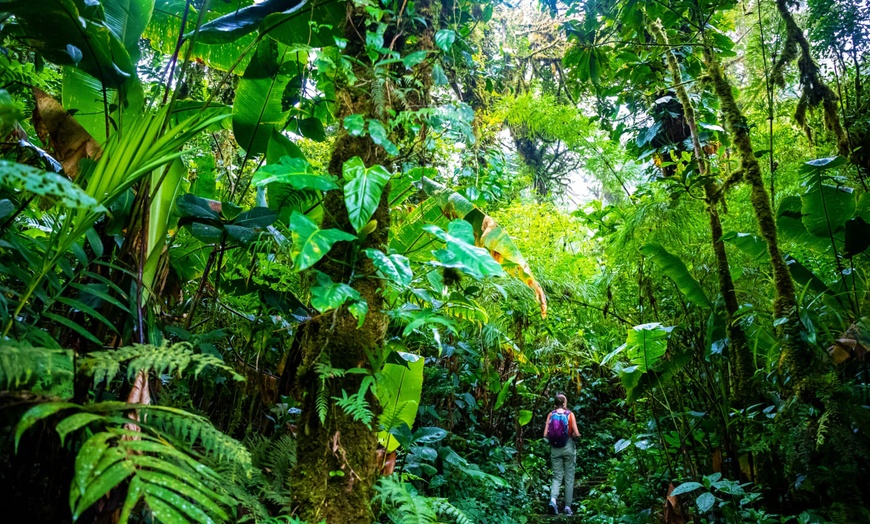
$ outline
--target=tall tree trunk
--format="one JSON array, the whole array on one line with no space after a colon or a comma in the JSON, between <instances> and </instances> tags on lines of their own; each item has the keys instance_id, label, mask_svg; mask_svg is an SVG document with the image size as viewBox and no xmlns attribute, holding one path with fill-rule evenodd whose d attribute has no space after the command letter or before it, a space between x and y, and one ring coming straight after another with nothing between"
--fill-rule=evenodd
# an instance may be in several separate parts
<instances>
[{"instance_id":1,"label":"tall tree trunk","mask_svg":"<svg viewBox=\"0 0 870 524\"><path fill-rule=\"evenodd\" d=\"M361 327L346 307L315 317L302 326L298 335L302 359L297 376L297 385L304 395L297 450L297 464L291 473L290 488L295 504L294 512L307 522L348 523L371 523L374 519L371 501L380 471L377 459L377 436L372 426L353 419L331 400L345 391L350 395L359 391L363 375L350 374L338 379L322 379L316 371L317 364L325 363L336 369L364 368L372 371L369 357L381 351L388 326L380 280L363 276L376 273L372 261L362 253L367 247L387 251L390 228L389 190L388 184L372 217L374 228L358 244L339 242L315 267L336 282L349 283L368 304L368 313ZM348 1L344 33L348 42L344 52L357 59L353 72L357 79L354 85L337 85L335 97L337 101L336 117L340 123L347 115L360 114L367 118L384 119L389 107L378 107L371 93L373 67L362 65L368 61L365 38L368 21L366 9ZM341 179L344 162L359 156L367 167L378 164L390 167L390 156L368 136L354 137L342 130L334 145L327 171ZM330 191L324 199L324 218L321 228L336 228L353 234L342 192ZM404 31L417 29L414 50L434 50L429 0L416 2L416 15L426 19L425 23L405 21ZM425 62L416 71L422 85L416 91L406 94L402 109L413 110L428 105L429 67ZM402 23L401 13L386 34L387 46L395 35L395 50L401 51L406 37L394 26ZM328 407L323 423L318 413L316 402L318 396L327 397ZM378 407L370 389L366 398L376 415Z\"/></svg>"},{"instance_id":2,"label":"tall tree trunk","mask_svg":"<svg viewBox=\"0 0 870 524\"><path fill-rule=\"evenodd\" d=\"M724 299L727 325L726 329L730 342L729 354L736 378L732 385L739 405L746 405L753 400L753 388L751 380L756 368L745 334L742 329L735 321L739 306L723 239L723 231L718 208L720 198L724 198L717 183L710 177L709 182L704 185L706 205L710 223L712 246L716 261L720 292ZM694 152L699 168L699 172L702 177L709 175L710 165L700 142L695 111L682 78L682 72L676 56L669 46L669 40L660 21L656 20L649 26L650 32L667 50L665 54L674 85L674 90L683 108L684 117L691 134Z\"/></svg>"},{"instance_id":3,"label":"tall tree trunk","mask_svg":"<svg viewBox=\"0 0 870 524\"><path fill-rule=\"evenodd\" d=\"M792 381L792 388L799 390L802 382L812 374L813 355L812 348L802 342L800 334L801 329L793 281L778 244L776 224L769 197L763 181L761 166L755 156L746 119L736 102L731 85L725 77L711 47L705 44L703 50L706 69L714 90L721 103L721 109L740 164L739 170L731 177L740 177L749 184L751 191L750 202L757 220L762 238L766 244L771 263L775 289L774 314L775 319L786 318L780 330L783 347L782 361Z\"/></svg>"}]
</instances>

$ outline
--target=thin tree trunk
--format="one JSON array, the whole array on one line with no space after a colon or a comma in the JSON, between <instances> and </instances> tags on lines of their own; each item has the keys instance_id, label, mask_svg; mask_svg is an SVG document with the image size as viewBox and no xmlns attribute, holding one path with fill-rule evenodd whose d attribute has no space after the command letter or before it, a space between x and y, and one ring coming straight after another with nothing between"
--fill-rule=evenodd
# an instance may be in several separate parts
<instances>
[{"instance_id":1,"label":"thin tree trunk","mask_svg":"<svg viewBox=\"0 0 870 524\"><path fill-rule=\"evenodd\" d=\"M736 376L733 383L735 396L740 399L739 405L751 400L753 390L751 379L756 367L743 330L735 321L739 306L723 239L723 231L718 209L718 200L723 197L717 183L711 178L704 186L706 204L711 230L711 241L716 261L720 292L724 298L727 325L726 329L730 340L730 355ZM662 44L669 48L665 54L674 84L674 90L683 108L684 117L691 134L694 152L701 177L709 175L709 163L700 142L695 111L683 81L681 69L676 56L669 47L669 40L660 22L657 20L649 26L651 34Z\"/></svg>"},{"instance_id":2,"label":"thin tree trunk","mask_svg":"<svg viewBox=\"0 0 870 524\"><path fill-rule=\"evenodd\" d=\"M811 348L801 341L800 333L801 329L793 281L779 247L775 218L764 183L759 162L755 156L746 120L735 99L731 85L725 77L711 47L705 44L703 51L706 69L714 90L721 103L721 110L740 164L737 174L749 184L751 192L750 202L759 225L761 236L766 244L771 263L775 290L774 319L787 319L780 327L780 333L783 344L783 362L792 381L792 387L799 390L801 382L811 374L813 357Z\"/></svg>"}]
</instances>

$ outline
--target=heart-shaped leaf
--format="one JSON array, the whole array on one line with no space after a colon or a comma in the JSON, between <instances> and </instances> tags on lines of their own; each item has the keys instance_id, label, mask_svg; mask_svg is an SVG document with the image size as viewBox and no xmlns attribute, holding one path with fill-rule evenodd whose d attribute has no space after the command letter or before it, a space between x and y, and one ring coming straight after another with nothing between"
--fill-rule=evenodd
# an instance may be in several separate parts
<instances>
[{"instance_id":1,"label":"heart-shaped leaf","mask_svg":"<svg viewBox=\"0 0 870 524\"><path fill-rule=\"evenodd\" d=\"M323 257L337 241L351 241L356 239L353 235L336 229L330 229L322 230L313 222L304 215L294 211L290 218L289 225L292 232L293 245L291 251L291 256L293 260L295 270L299 271L309 268Z\"/></svg>"},{"instance_id":2,"label":"heart-shaped leaf","mask_svg":"<svg viewBox=\"0 0 870 524\"><path fill-rule=\"evenodd\" d=\"M448 52L453 45L456 39L456 33L452 30L447 29L443 29L438 31L435 35L435 40L436 46L440 48L443 52Z\"/></svg>"},{"instance_id":3,"label":"heart-shaped leaf","mask_svg":"<svg viewBox=\"0 0 870 524\"><path fill-rule=\"evenodd\" d=\"M311 189L326 191L337 189L338 185L328 177L314 174L309 163L303 158L292 158L284 155L277 164L269 164L260 168L255 174L252 180L252 184L257 187L274 183L285 183L298 190Z\"/></svg>"},{"instance_id":4,"label":"heart-shaped leaf","mask_svg":"<svg viewBox=\"0 0 870 524\"><path fill-rule=\"evenodd\" d=\"M366 168L361 158L354 157L344 163L343 170L343 176L347 182L344 187L345 201L350 222L357 232L361 231L370 219L379 205L384 188L391 178L391 174L383 167L379 165Z\"/></svg>"},{"instance_id":5,"label":"heart-shaped leaf","mask_svg":"<svg viewBox=\"0 0 870 524\"><path fill-rule=\"evenodd\" d=\"M358 292L347 284L341 283L334 283L328 275L318 271L316 274L316 284L311 290L311 305L321 313L338 308L349 301L356 301L360 300L360 296ZM367 304L365 308L367 312Z\"/></svg>"},{"instance_id":6,"label":"heart-shaped leaf","mask_svg":"<svg viewBox=\"0 0 870 524\"><path fill-rule=\"evenodd\" d=\"M408 258L402 255L394 254L388 256L379 250L370 248L365 250L366 255L372 260L374 264L387 278L401 286L406 286L410 284L413 278L413 275Z\"/></svg>"}]
</instances>

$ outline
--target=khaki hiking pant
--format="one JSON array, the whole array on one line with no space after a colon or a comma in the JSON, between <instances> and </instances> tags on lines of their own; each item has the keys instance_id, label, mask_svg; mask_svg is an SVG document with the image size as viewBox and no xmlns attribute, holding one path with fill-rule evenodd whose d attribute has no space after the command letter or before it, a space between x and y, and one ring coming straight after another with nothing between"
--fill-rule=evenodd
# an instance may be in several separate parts
<instances>
[{"instance_id":1,"label":"khaki hiking pant","mask_svg":"<svg viewBox=\"0 0 870 524\"><path fill-rule=\"evenodd\" d=\"M561 448L551 447L551 460L553 472L553 480L551 486L550 499L558 499L559 492L564 480L565 488L565 499L564 506L570 506L572 502L575 475L576 459L576 451L573 439L569 438L565 446Z\"/></svg>"}]
</instances>

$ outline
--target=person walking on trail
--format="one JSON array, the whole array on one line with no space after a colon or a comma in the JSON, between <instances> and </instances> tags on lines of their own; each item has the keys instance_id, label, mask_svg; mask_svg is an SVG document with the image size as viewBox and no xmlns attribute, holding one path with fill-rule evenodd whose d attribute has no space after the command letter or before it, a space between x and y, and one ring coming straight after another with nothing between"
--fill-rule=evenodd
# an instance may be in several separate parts
<instances>
[{"instance_id":1,"label":"person walking on trail","mask_svg":"<svg viewBox=\"0 0 870 524\"><path fill-rule=\"evenodd\" d=\"M557 500L563 480L565 485L565 495L563 513L569 516L573 515L571 507L573 494L576 459L576 452L573 437L580 437L574 414L567 407L567 397L560 393L555 396L555 409L548 415L544 431L544 436L551 446L551 460L553 471L553 478L551 486L549 507L554 514L559 514Z\"/></svg>"}]
</instances>

